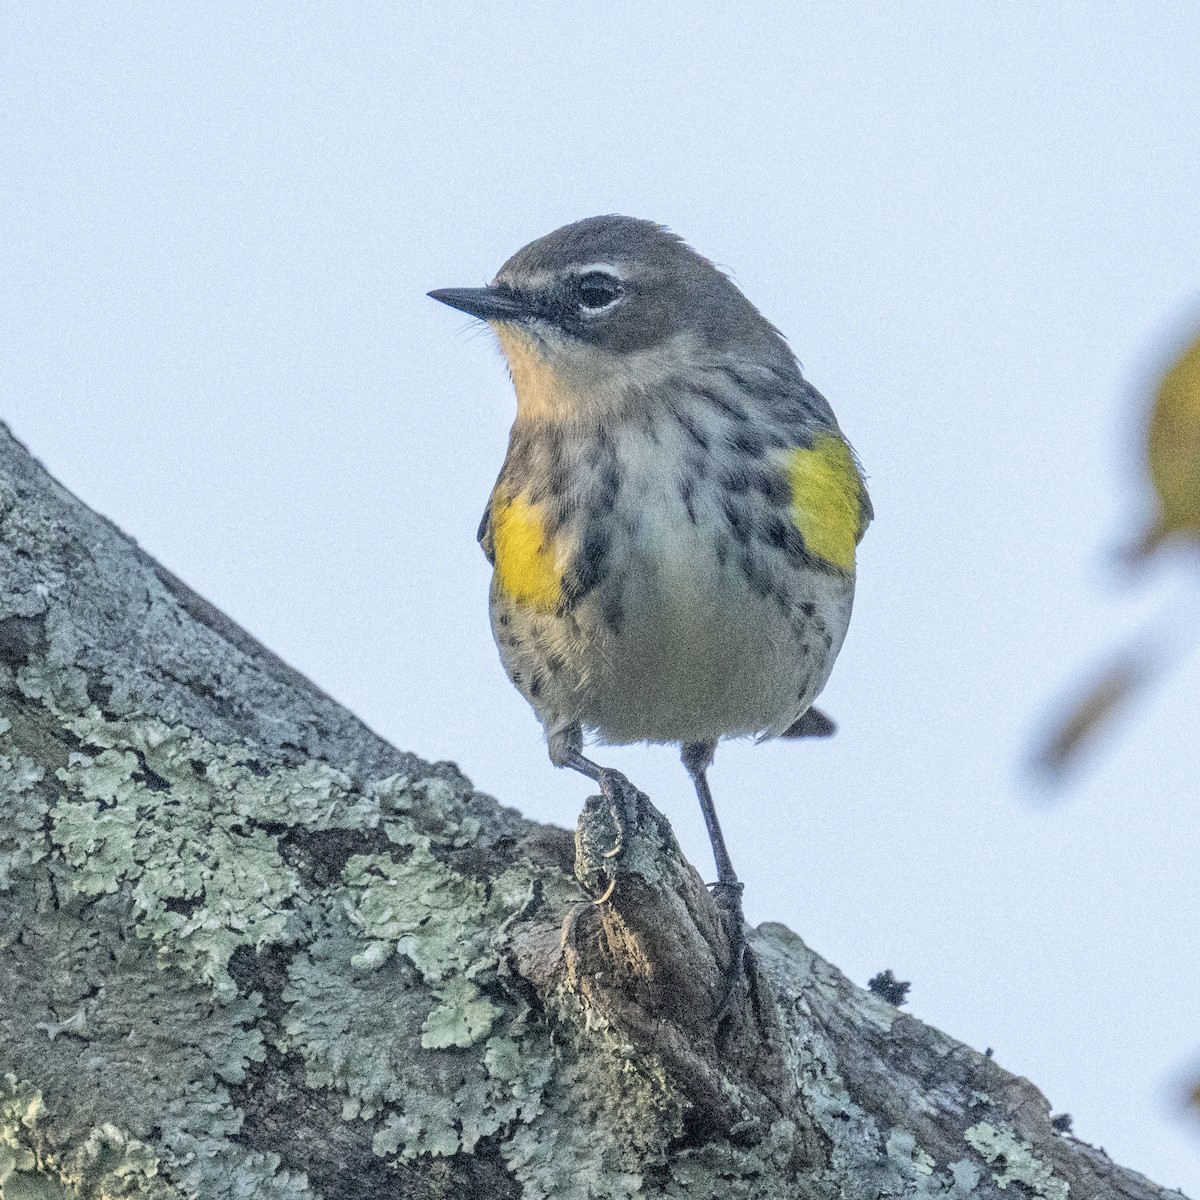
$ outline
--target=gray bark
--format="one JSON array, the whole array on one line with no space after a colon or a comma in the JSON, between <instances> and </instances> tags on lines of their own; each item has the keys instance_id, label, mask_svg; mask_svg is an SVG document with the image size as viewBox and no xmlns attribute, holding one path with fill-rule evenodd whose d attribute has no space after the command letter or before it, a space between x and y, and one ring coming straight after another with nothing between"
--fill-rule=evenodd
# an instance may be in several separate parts
<instances>
[{"instance_id":1,"label":"gray bark","mask_svg":"<svg viewBox=\"0 0 1200 1200\"><path fill-rule=\"evenodd\" d=\"M534 824L475 791L458 769L394 749L249 637L51 479L0 425L0 1191L4 1199L81 1197L552 1197L1122 1197L1140 1200L1173 1196L1050 1125L1048 1103L1030 1083L854 985L779 924L750 932L754 986L719 1029L711 1017L729 947L711 898L662 817L643 796L618 813L591 800L575 833Z\"/></svg>"}]
</instances>

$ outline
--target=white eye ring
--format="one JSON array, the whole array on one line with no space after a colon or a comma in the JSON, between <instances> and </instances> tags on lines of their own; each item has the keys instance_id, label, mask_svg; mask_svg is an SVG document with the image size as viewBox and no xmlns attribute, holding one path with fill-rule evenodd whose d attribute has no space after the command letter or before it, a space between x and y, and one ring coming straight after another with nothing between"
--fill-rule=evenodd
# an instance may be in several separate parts
<instances>
[{"instance_id":1,"label":"white eye ring","mask_svg":"<svg viewBox=\"0 0 1200 1200\"><path fill-rule=\"evenodd\" d=\"M624 293L624 285L619 275L607 265L598 264L582 268L577 277L576 288L579 299L580 310L587 316L600 315L612 309L621 299ZM585 297L588 290L599 293L603 292L611 295L611 299L599 304L589 303Z\"/></svg>"}]
</instances>

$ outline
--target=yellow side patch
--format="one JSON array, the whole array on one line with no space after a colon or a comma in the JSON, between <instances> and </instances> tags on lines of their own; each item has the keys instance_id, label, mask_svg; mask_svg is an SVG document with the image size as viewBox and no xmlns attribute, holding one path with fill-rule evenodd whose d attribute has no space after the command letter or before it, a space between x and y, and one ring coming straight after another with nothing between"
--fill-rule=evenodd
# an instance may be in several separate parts
<instances>
[{"instance_id":1,"label":"yellow side patch","mask_svg":"<svg viewBox=\"0 0 1200 1200\"><path fill-rule=\"evenodd\" d=\"M794 448L787 453L785 462L792 495L791 516L810 552L842 570L853 571L855 564L855 549L863 531L862 484L849 447L837 436L825 436L817 439L811 448Z\"/></svg>"},{"instance_id":2,"label":"yellow side patch","mask_svg":"<svg viewBox=\"0 0 1200 1200\"><path fill-rule=\"evenodd\" d=\"M492 523L496 580L499 587L510 599L542 611L554 611L562 601L562 573L554 547L548 541L540 511L522 495L508 499L497 496L492 513Z\"/></svg>"}]
</instances>

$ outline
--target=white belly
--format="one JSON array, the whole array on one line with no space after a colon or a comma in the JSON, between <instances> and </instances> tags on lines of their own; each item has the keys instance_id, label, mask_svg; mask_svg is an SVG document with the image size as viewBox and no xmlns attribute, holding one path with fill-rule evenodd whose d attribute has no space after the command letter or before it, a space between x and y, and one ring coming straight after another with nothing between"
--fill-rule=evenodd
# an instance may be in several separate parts
<instances>
[{"instance_id":1,"label":"white belly","mask_svg":"<svg viewBox=\"0 0 1200 1200\"><path fill-rule=\"evenodd\" d=\"M805 569L787 572L787 590L761 596L751 587L735 553L720 563L715 545L702 528L669 520L676 515L669 507L642 522L638 548L613 586L621 587L619 634L596 633L606 652L594 661L579 692L578 719L607 742L685 742L721 737L779 733L806 710L826 682L848 626L853 580ZM613 601L602 594L597 603Z\"/></svg>"}]
</instances>

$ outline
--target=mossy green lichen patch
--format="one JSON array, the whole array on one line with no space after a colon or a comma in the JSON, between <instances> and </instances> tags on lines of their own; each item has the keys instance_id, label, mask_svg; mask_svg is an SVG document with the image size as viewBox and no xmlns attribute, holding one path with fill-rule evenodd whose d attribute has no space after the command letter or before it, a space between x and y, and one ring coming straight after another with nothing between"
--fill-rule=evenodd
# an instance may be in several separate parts
<instances>
[{"instance_id":1,"label":"mossy green lichen patch","mask_svg":"<svg viewBox=\"0 0 1200 1200\"><path fill-rule=\"evenodd\" d=\"M492 933L482 922L489 903L482 884L453 872L432 854L427 838L419 840L401 860L385 854L353 856L347 863L343 877L351 898L347 911L365 944L352 965L363 970L379 967L393 951L405 954L427 982L438 983L453 971L464 971L485 955Z\"/></svg>"},{"instance_id":2,"label":"mossy green lichen patch","mask_svg":"<svg viewBox=\"0 0 1200 1200\"><path fill-rule=\"evenodd\" d=\"M992 1179L1000 1190L1006 1190L1011 1183L1017 1183L1035 1195L1051 1200L1066 1200L1068 1193L1067 1182L1055 1176L1051 1166L1037 1157L1030 1146L1003 1129L999 1129L987 1122L980 1122L964 1130L964 1140L976 1150L992 1168Z\"/></svg>"},{"instance_id":3,"label":"mossy green lichen patch","mask_svg":"<svg viewBox=\"0 0 1200 1200\"><path fill-rule=\"evenodd\" d=\"M936 1161L917 1144L915 1136L911 1131L898 1127L891 1131L885 1144L885 1150L888 1157L906 1177L918 1181L933 1174L936 1167Z\"/></svg>"},{"instance_id":4,"label":"mossy green lichen patch","mask_svg":"<svg viewBox=\"0 0 1200 1200\"><path fill-rule=\"evenodd\" d=\"M341 1090L346 1118L378 1121L377 1150L407 1157L454 1154L540 1112L542 1086L553 1070L545 1033L532 1035L500 979L502 932L538 898L545 900L536 872L519 863L490 880L455 871L441 856L472 846L482 833L468 784L448 772L415 779L402 775L360 782L324 764L269 765L251 745L215 745L187 729L149 720L111 720L92 708L80 715L58 714L75 747L55 775L56 801L50 809L48 845L79 901L128 904L132 934L150 944L160 967L177 968L208 984L229 1014L241 1003L228 967L235 951L306 943L292 958L274 1038L281 1052L301 1054L310 1086ZM206 1111L178 1097L164 1104L163 1132L174 1177L200 1182L185 1158L204 1159L197 1136L223 1146L238 1128L237 1113L220 1100ZM340 877L319 885L302 872L285 842L289 830L381 829L390 851L349 855ZM83 1003L43 1024L46 1037L90 1037L98 1034L94 1009ZM270 1163L245 1161L258 1186L287 1187ZM46 805L34 797L28 823L44 821ZM237 1084L245 1074L236 1062L220 1077Z\"/></svg>"},{"instance_id":5,"label":"mossy green lichen patch","mask_svg":"<svg viewBox=\"0 0 1200 1200\"><path fill-rule=\"evenodd\" d=\"M535 1035L523 1024L525 1005L504 993L499 971L502 931L529 906L536 891L534 873L518 865L486 883L451 869L434 851L460 846L464 829L473 836L476 828L460 813L447 784L435 778L415 788L393 786L385 796L386 832L396 852L352 855L345 864L339 903L327 913L322 934L291 962L283 1048L302 1054L311 1086L333 1086L345 1093L347 1118L383 1119L372 1144L380 1154L444 1156L472 1149L481 1137L491 1136L519 1120L530 1120L539 1109L541 1083L549 1077L551 1058L542 1033ZM419 827L405 816L417 793L433 800ZM530 1071L530 1060L540 1054L545 1069Z\"/></svg>"},{"instance_id":6,"label":"mossy green lichen patch","mask_svg":"<svg viewBox=\"0 0 1200 1200\"><path fill-rule=\"evenodd\" d=\"M41 829L49 804L38 788L44 777L44 770L25 755L0 752L0 792L5 814L0 824L0 893L7 891L17 877L24 875L49 852ZM0 747L8 723L0 718Z\"/></svg>"},{"instance_id":7,"label":"mossy green lichen patch","mask_svg":"<svg viewBox=\"0 0 1200 1200\"><path fill-rule=\"evenodd\" d=\"M796 1150L796 1125L790 1120L782 1118L772 1124L765 1138L756 1145L740 1146L725 1142L716 1142L683 1151L672 1158L662 1195L673 1200L775 1200L779 1195L779 1178L786 1177L787 1167ZM821 1191L819 1181L814 1177L812 1196L834 1195L833 1191Z\"/></svg>"},{"instance_id":8,"label":"mossy green lichen patch","mask_svg":"<svg viewBox=\"0 0 1200 1200\"><path fill-rule=\"evenodd\" d=\"M42 1094L33 1085L9 1073L0 1079L0 1196L5 1200L175 1200L180 1194L158 1177L159 1160L151 1147L108 1123L95 1128L73 1144L47 1141L40 1128L44 1110Z\"/></svg>"},{"instance_id":9,"label":"mossy green lichen patch","mask_svg":"<svg viewBox=\"0 0 1200 1200\"><path fill-rule=\"evenodd\" d=\"M353 792L348 777L324 764L307 763L294 768L265 769L250 746L215 746L186 729L152 721L108 721L93 709L66 722L80 744L56 775L65 792L51 814L51 840L59 855L72 868L71 887L81 895L100 895L129 884L137 908L137 934L155 940L165 961L196 971L222 995L234 989L226 967L236 948L245 945L256 949L281 941L304 888L299 874L283 857L276 826L360 828L379 823L378 802Z\"/></svg>"},{"instance_id":10,"label":"mossy green lichen patch","mask_svg":"<svg viewBox=\"0 0 1200 1200\"><path fill-rule=\"evenodd\" d=\"M309 1086L335 1088L345 1096L344 1117L380 1122L373 1144L376 1152L410 1159L426 1154L441 1156L472 1150L479 1138L495 1134L519 1120L532 1120L539 1110L540 1089L550 1074L551 1058L545 1037L495 1004L481 1018L490 1026L503 1016L502 1029L482 1044L483 1030L469 1027L458 1044L437 1052L427 1046L424 1016L430 1004L419 973L408 958L392 953L372 971L355 970L350 964L361 942L342 904L328 907L308 948L293 957L283 998L287 1003L279 1049L303 1056ZM471 998L475 985L460 974L444 980L432 1012L453 1009L452 997L462 992L464 1008L481 1002Z\"/></svg>"},{"instance_id":11,"label":"mossy green lichen patch","mask_svg":"<svg viewBox=\"0 0 1200 1200\"><path fill-rule=\"evenodd\" d=\"M665 1169L670 1145L682 1130L683 1101L669 1082L659 1058L653 1052L637 1051L600 1014L589 1014L580 1007L578 997L562 995L560 1016L553 1023L554 1041L541 1048L547 1077L532 1121L524 1112L500 1147L507 1164L529 1197L566 1196L600 1200L623 1200L657 1192L646 1192L645 1168ZM529 1056L540 1052L538 1041L522 1041L523 1073L528 1080L532 1065ZM509 1048L496 1045L496 1058L501 1070Z\"/></svg>"},{"instance_id":12,"label":"mossy green lichen patch","mask_svg":"<svg viewBox=\"0 0 1200 1200\"><path fill-rule=\"evenodd\" d=\"M13 1171L29 1172L35 1170L37 1165L36 1155L25 1143L36 1126L43 1105L41 1093L30 1083L18 1080L14 1074L7 1073L0 1082L0 1187Z\"/></svg>"},{"instance_id":13,"label":"mossy green lichen patch","mask_svg":"<svg viewBox=\"0 0 1200 1200\"><path fill-rule=\"evenodd\" d=\"M421 1040L422 1047L429 1050L469 1047L486 1037L503 1010L486 997L474 981L464 976L456 976L439 989L439 1002L424 1021Z\"/></svg>"},{"instance_id":14,"label":"mossy green lichen patch","mask_svg":"<svg viewBox=\"0 0 1200 1200\"><path fill-rule=\"evenodd\" d=\"M291 902L301 889L297 872L282 861L276 836L246 823L232 802L238 792L223 792L197 776L183 777L164 789L150 786L139 759L133 752L109 749L96 755L73 753L68 766L57 773L69 794L52 812L52 840L73 871L72 888L83 895L98 895L130 883L139 915L137 933L158 943L165 960L195 970L221 993L234 989L225 967L239 944L259 947L282 938Z\"/></svg>"}]
</instances>

